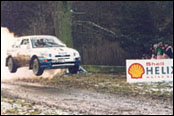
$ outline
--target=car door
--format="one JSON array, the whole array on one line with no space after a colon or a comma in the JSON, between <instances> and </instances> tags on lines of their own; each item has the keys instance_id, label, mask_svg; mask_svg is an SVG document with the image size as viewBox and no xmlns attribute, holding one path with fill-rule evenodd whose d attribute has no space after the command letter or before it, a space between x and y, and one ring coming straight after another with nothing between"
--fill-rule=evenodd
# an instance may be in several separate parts
<instances>
[{"instance_id":1,"label":"car door","mask_svg":"<svg viewBox=\"0 0 174 116\"><path fill-rule=\"evenodd\" d=\"M21 66L28 66L29 64L30 56L30 52L29 54L30 50L30 42L28 38L23 38L20 44L18 54L18 59Z\"/></svg>"}]
</instances>

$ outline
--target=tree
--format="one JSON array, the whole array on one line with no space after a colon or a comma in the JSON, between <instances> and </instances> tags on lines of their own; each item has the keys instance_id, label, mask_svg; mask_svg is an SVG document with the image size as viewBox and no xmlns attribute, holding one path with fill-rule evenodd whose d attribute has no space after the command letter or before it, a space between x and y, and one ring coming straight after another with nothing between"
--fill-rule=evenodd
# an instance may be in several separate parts
<instances>
[{"instance_id":1,"label":"tree","mask_svg":"<svg viewBox=\"0 0 174 116\"><path fill-rule=\"evenodd\" d=\"M154 44L160 41L167 41L173 44L173 1L142 1L144 2L136 1L82 1L29 1L1 1L1 25L9 28L13 32L20 36L23 35L44 34L55 35L64 42L70 47L76 48L80 53L82 57L82 63L85 64L117 65L125 65L125 59L141 58L142 54L149 53L149 48Z\"/></svg>"}]
</instances>

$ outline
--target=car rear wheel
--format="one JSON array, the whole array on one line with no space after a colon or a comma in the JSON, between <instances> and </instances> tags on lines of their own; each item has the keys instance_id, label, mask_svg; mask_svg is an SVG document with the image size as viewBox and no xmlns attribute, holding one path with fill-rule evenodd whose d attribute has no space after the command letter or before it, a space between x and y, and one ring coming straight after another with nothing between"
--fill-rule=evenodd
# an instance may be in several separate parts
<instances>
[{"instance_id":1,"label":"car rear wheel","mask_svg":"<svg viewBox=\"0 0 174 116\"><path fill-rule=\"evenodd\" d=\"M15 63L13 58L11 57L9 57L8 60L7 65L8 63L8 68L11 73L15 73L17 71L17 67Z\"/></svg>"},{"instance_id":2,"label":"car rear wheel","mask_svg":"<svg viewBox=\"0 0 174 116\"><path fill-rule=\"evenodd\" d=\"M79 65L75 65L75 66L69 68L69 72L72 74L77 74L77 73L79 70Z\"/></svg>"},{"instance_id":3,"label":"car rear wheel","mask_svg":"<svg viewBox=\"0 0 174 116\"><path fill-rule=\"evenodd\" d=\"M32 65L33 71L33 73L37 76L39 76L43 74L44 69L40 67L40 64L38 59L36 57L33 61L33 67Z\"/></svg>"}]
</instances>

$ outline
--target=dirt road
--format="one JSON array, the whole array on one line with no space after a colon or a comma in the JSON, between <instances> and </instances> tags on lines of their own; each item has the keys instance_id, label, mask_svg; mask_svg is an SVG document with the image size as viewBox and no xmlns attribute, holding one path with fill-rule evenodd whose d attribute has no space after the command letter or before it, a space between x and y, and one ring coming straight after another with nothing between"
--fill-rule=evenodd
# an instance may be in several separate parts
<instances>
[{"instance_id":1,"label":"dirt road","mask_svg":"<svg viewBox=\"0 0 174 116\"><path fill-rule=\"evenodd\" d=\"M173 114L173 103L165 101L157 100L152 100L151 98L139 97L138 98L127 96L122 96L113 94L109 94L99 93L94 91L78 89L66 88L60 88L46 87L42 85L35 83L36 84L23 82L15 81L2 81L1 84L1 95L4 96L14 98L20 98L31 101L35 101L37 103L41 104L41 103L50 105L61 109L65 109L85 114L109 114L124 115L122 114L128 115L135 114L133 115L161 114L166 114L170 115Z\"/></svg>"}]
</instances>

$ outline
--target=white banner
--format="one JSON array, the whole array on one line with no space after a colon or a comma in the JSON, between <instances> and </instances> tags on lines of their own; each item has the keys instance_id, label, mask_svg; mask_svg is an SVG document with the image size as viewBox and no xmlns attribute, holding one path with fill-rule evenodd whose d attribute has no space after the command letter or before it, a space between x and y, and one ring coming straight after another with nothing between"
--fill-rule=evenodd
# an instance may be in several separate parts
<instances>
[{"instance_id":1,"label":"white banner","mask_svg":"<svg viewBox=\"0 0 174 116\"><path fill-rule=\"evenodd\" d=\"M127 82L131 83L138 82L156 82L169 81L173 81L173 59L167 59L151 60L146 60L142 59L144 60L126 60L126 68L127 78Z\"/></svg>"}]
</instances>

